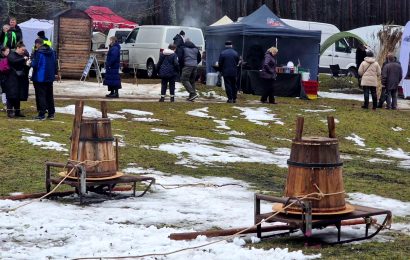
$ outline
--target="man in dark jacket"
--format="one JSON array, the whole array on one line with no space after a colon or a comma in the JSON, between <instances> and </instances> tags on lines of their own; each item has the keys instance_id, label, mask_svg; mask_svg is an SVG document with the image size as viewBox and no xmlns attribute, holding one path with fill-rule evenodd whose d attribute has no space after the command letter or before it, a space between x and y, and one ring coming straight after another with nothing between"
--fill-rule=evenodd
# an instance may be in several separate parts
<instances>
[{"instance_id":1,"label":"man in dark jacket","mask_svg":"<svg viewBox=\"0 0 410 260\"><path fill-rule=\"evenodd\" d=\"M122 87L121 82L121 78L119 73L121 56L120 55L121 51L121 47L116 37L112 36L110 39L110 45L109 50L107 54L105 66L106 71L103 84L108 86L108 91L111 92L105 96L111 98L119 98L119 91Z\"/></svg>"},{"instance_id":2,"label":"man in dark jacket","mask_svg":"<svg viewBox=\"0 0 410 260\"><path fill-rule=\"evenodd\" d=\"M198 96L196 92L195 86L195 82L197 73L197 69L198 65L201 61L201 55L198 48L189 40L191 39L186 39L183 50L183 60L182 58L183 66L181 78L181 81L186 90L189 92L189 97L186 99L189 101L194 101Z\"/></svg>"},{"instance_id":3,"label":"man in dark jacket","mask_svg":"<svg viewBox=\"0 0 410 260\"><path fill-rule=\"evenodd\" d=\"M15 42L14 46L11 47L14 47L10 49L15 49L17 43L23 40L23 37L21 28L17 25L17 21L16 18L12 17L11 17L9 21L9 28L8 32L13 35L14 35L15 39L10 39L10 41L14 40ZM4 40L6 36L7 32L4 32L4 29L3 31L0 35L0 41L3 45Z\"/></svg>"},{"instance_id":4,"label":"man in dark jacket","mask_svg":"<svg viewBox=\"0 0 410 260\"><path fill-rule=\"evenodd\" d=\"M225 89L228 99L227 103L236 103L237 96L236 81L237 72L237 68L239 61L239 56L237 52L233 48L231 41L226 41L225 45L226 49L222 51L220 55L218 64L224 80L225 85Z\"/></svg>"},{"instance_id":5,"label":"man in dark jacket","mask_svg":"<svg viewBox=\"0 0 410 260\"><path fill-rule=\"evenodd\" d=\"M397 109L397 98L398 86L402 78L403 73L402 70L401 64L395 61L395 59L394 55L390 53L387 57L388 63L383 67L382 74L382 83L385 87L386 85L387 99L387 109Z\"/></svg>"},{"instance_id":6,"label":"man in dark jacket","mask_svg":"<svg viewBox=\"0 0 410 260\"><path fill-rule=\"evenodd\" d=\"M36 100L38 115L35 119L44 120L46 112L48 113L47 119L54 119L55 111L53 92L53 83L55 79L56 69L56 56L54 51L51 47L44 43L43 39L35 39L35 46L36 50L33 56L32 64L31 65L33 69L32 79L35 90Z\"/></svg>"},{"instance_id":7,"label":"man in dark jacket","mask_svg":"<svg viewBox=\"0 0 410 260\"><path fill-rule=\"evenodd\" d=\"M174 42L172 43L176 46L176 50L175 52L178 58L180 67L178 75L176 80L179 81L182 73L183 65L183 58L184 52L183 48L184 48L185 37L185 33L182 29L179 34L176 35L173 39Z\"/></svg>"},{"instance_id":8,"label":"man in dark jacket","mask_svg":"<svg viewBox=\"0 0 410 260\"><path fill-rule=\"evenodd\" d=\"M16 47L17 43L18 43L16 34L15 32L10 30L10 26L6 24L3 27L2 33L0 37L0 44L5 47L7 47L11 50L14 50Z\"/></svg>"}]
</instances>

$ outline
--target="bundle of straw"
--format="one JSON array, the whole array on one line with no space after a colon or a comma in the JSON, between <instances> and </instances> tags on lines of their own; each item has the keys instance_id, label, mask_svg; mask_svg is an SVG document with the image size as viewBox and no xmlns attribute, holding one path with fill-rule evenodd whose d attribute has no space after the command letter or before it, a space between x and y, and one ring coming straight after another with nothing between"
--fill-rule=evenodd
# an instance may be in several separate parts
<instances>
[{"instance_id":1,"label":"bundle of straw","mask_svg":"<svg viewBox=\"0 0 410 260\"><path fill-rule=\"evenodd\" d=\"M401 43L402 35L403 34L399 26L391 25L386 23L378 33L377 36L380 42L380 50L376 59L380 65L382 65L386 59L388 53L390 52L395 53L397 48L399 48Z\"/></svg>"}]
</instances>

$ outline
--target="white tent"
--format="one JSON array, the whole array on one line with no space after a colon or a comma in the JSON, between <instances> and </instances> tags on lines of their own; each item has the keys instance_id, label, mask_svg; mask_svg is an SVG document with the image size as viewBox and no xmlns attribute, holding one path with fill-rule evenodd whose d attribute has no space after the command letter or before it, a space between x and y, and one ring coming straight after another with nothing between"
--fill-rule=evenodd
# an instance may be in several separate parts
<instances>
[{"instance_id":1,"label":"white tent","mask_svg":"<svg viewBox=\"0 0 410 260\"><path fill-rule=\"evenodd\" d=\"M31 53L32 50L34 45L34 41L38 38L37 34L40 30L45 32L45 36L51 41L53 40L54 34L54 24L53 20L41 20L32 18L29 20L19 24L20 27L22 31L23 36L23 40L26 46L27 50Z\"/></svg>"},{"instance_id":2,"label":"white tent","mask_svg":"<svg viewBox=\"0 0 410 260\"><path fill-rule=\"evenodd\" d=\"M233 23L233 22L229 17L225 15L224 17L223 17L219 20L211 25L209 26L214 26L225 25Z\"/></svg>"}]
</instances>

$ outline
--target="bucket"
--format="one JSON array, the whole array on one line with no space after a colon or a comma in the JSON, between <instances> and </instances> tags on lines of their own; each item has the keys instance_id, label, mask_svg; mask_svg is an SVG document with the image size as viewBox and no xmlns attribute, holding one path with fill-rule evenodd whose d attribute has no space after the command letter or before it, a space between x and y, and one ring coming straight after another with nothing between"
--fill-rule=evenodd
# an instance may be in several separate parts
<instances>
[{"instance_id":1,"label":"bucket","mask_svg":"<svg viewBox=\"0 0 410 260\"><path fill-rule=\"evenodd\" d=\"M206 78L206 85L211 86L216 86L218 78L218 73L207 73Z\"/></svg>"},{"instance_id":2,"label":"bucket","mask_svg":"<svg viewBox=\"0 0 410 260\"><path fill-rule=\"evenodd\" d=\"M309 81L310 77L310 73L308 72L303 72L301 73L302 81Z\"/></svg>"},{"instance_id":3,"label":"bucket","mask_svg":"<svg viewBox=\"0 0 410 260\"><path fill-rule=\"evenodd\" d=\"M115 151L114 150L113 143L114 139L112 135L110 119L106 118L87 119L83 118L80 125L80 132L77 156L77 161L80 162L89 161L89 163L85 163L87 178L105 178L115 176L117 171Z\"/></svg>"},{"instance_id":4,"label":"bucket","mask_svg":"<svg viewBox=\"0 0 410 260\"><path fill-rule=\"evenodd\" d=\"M340 158L338 138L335 138L334 129L334 121L333 117L328 117L329 131L329 137L302 137L303 122L303 118L298 118L297 137L292 141L292 145L290 157L288 161L288 173L284 195L287 197L302 197L309 194L316 193L328 194L319 199L309 199L311 202L313 214L341 214L348 212L351 206L347 207L345 200L344 187L342 172L342 162ZM297 212L301 212L301 207L295 204L288 208L289 211Z\"/></svg>"}]
</instances>

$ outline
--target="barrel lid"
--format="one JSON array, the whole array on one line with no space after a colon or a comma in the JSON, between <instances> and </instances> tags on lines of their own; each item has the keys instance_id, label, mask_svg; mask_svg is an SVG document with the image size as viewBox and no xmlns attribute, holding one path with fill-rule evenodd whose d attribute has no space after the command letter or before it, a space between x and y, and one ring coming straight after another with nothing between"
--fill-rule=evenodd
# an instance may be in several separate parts
<instances>
[{"instance_id":1,"label":"barrel lid","mask_svg":"<svg viewBox=\"0 0 410 260\"><path fill-rule=\"evenodd\" d=\"M333 138L318 136L312 136L308 137L304 137L300 140L293 139L293 143L312 144L336 144L338 143L338 139L337 138Z\"/></svg>"}]
</instances>

